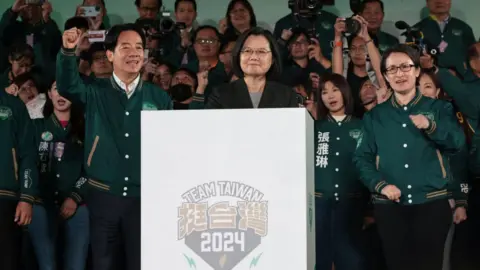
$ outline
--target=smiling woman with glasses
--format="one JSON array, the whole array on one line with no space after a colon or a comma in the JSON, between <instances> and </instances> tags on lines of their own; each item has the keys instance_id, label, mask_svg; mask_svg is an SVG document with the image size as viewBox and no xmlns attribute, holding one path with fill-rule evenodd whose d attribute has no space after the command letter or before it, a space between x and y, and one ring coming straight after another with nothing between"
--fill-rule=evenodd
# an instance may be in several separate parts
<instances>
[{"instance_id":1,"label":"smiling woman with glasses","mask_svg":"<svg viewBox=\"0 0 480 270\"><path fill-rule=\"evenodd\" d=\"M244 108L267 108L298 107L296 95L292 88L283 85L274 81L281 73L281 58L280 53L274 38L270 32L261 28L255 27L242 34L236 43L232 53L232 68L235 75L239 79L216 89L212 93L209 97L205 108L210 109L216 109L223 108L227 109Z\"/></svg>"},{"instance_id":2,"label":"smiling woman with glasses","mask_svg":"<svg viewBox=\"0 0 480 270\"><path fill-rule=\"evenodd\" d=\"M374 213L384 252L388 270L420 269L431 270L442 269L445 241L452 222L452 210L449 200L452 196L448 186L456 180L452 175L448 155L459 152L465 145L465 136L455 117L452 104L446 101L423 96L417 85L420 69L419 53L408 45L400 45L386 51L381 62L381 70L385 79L393 91L393 95L387 100L366 113L363 119L363 129L354 158L354 162L360 174L361 180L372 194L374 205Z\"/></svg>"}]
</instances>

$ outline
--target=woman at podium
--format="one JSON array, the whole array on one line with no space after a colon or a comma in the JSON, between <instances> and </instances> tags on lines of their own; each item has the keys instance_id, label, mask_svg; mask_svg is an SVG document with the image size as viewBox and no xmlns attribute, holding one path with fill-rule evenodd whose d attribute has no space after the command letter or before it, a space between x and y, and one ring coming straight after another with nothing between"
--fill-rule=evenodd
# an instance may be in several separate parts
<instances>
[{"instance_id":1,"label":"woman at podium","mask_svg":"<svg viewBox=\"0 0 480 270\"><path fill-rule=\"evenodd\" d=\"M281 73L282 64L281 60L281 56L275 40L270 32L259 27L255 27L242 34L239 38L232 53L232 66L234 73L239 79L231 83L221 86L213 91L209 97L205 107L207 109L234 109L257 108L269 108L298 107L296 95L292 88L283 85L274 81Z\"/></svg>"},{"instance_id":2,"label":"woman at podium","mask_svg":"<svg viewBox=\"0 0 480 270\"><path fill-rule=\"evenodd\" d=\"M459 152L465 144L465 136L455 117L452 105L447 101L425 97L416 87L420 73L418 52L405 45L400 45L384 53L381 65L382 73L392 89L394 94L386 101L364 115L363 132L354 156L354 161L363 182L373 194L374 212L387 264L388 270L403 270L408 269L435 270L442 269L445 241L452 222L452 210L448 200L450 195L447 189L449 184L453 179L447 155Z\"/></svg>"},{"instance_id":3,"label":"woman at podium","mask_svg":"<svg viewBox=\"0 0 480 270\"><path fill-rule=\"evenodd\" d=\"M332 270L332 262L337 270L362 270L363 260L358 248L362 229L365 200L364 189L357 173L353 168L352 158L355 151L358 139L361 133L362 121L352 116L354 109L354 103L350 88L345 78L338 74L325 74L319 86L317 109L317 120L315 124L315 142L316 146L315 159L315 185L316 237L316 270Z\"/></svg>"}]
</instances>

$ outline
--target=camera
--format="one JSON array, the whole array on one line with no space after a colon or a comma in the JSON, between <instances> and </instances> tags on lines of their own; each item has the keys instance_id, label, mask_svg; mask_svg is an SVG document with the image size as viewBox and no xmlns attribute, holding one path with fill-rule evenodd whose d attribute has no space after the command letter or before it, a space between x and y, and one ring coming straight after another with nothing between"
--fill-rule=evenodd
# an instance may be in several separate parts
<instances>
[{"instance_id":1,"label":"camera","mask_svg":"<svg viewBox=\"0 0 480 270\"><path fill-rule=\"evenodd\" d=\"M345 35L349 36L353 35L357 35L360 31L362 26L361 26L360 22L359 22L352 17L354 16L345 19L346 28Z\"/></svg>"},{"instance_id":2,"label":"camera","mask_svg":"<svg viewBox=\"0 0 480 270\"><path fill-rule=\"evenodd\" d=\"M178 30L186 29L186 24L179 22L175 22L169 17L169 13L162 13L163 17L159 19L138 19L135 23L143 29L145 33L147 38L162 39L174 32L175 30L180 29Z\"/></svg>"},{"instance_id":3,"label":"camera","mask_svg":"<svg viewBox=\"0 0 480 270\"><path fill-rule=\"evenodd\" d=\"M316 34L315 23L317 16L323 5L322 0L288 0L288 6L291 10L294 18L296 22L296 28L301 28L305 29L308 34L309 39L316 38Z\"/></svg>"},{"instance_id":4,"label":"camera","mask_svg":"<svg viewBox=\"0 0 480 270\"><path fill-rule=\"evenodd\" d=\"M398 21L395 23L395 27L400 30L406 30L401 35L406 37L406 44L416 49L421 55L425 52L431 56L435 56L439 53L436 48L427 42L424 38L423 32L419 29L412 27L403 21Z\"/></svg>"}]
</instances>

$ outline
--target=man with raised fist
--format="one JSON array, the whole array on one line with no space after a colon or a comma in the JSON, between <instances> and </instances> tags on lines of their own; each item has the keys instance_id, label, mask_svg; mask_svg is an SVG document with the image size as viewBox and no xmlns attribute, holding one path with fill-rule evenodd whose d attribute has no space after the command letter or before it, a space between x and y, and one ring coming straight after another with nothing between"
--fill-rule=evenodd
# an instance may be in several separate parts
<instances>
[{"instance_id":1,"label":"man with raised fist","mask_svg":"<svg viewBox=\"0 0 480 270\"><path fill-rule=\"evenodd\" d=\"M58 91L64 97L75 102L83 103L86 109L85 162L88 179L89 194L86 199L91 214L91 241L94 270L110 270L113 262L119 260L114 256L118 244L123 245L126 262L126 270L140 270L140 124L140 111L145 110L172 110L172 102L167 93L156 86L141 80L140 75L144 57L145 36L142 29L133 24L113 26L106 35L105 44L107 58L113 65L113 73L111 77L97 80L85 85L79 75L75 53L75 49L83 33L79 29L73 28L64 32L62 49L58 56L56 76Z\"/></svg>"}]
</instances>

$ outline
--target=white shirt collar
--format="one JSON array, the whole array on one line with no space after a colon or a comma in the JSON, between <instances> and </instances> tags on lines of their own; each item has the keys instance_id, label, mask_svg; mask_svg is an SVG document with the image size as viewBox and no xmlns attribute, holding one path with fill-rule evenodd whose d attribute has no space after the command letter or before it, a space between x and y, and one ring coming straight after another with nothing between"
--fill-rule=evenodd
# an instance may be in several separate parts
<instances>
[{"instance_id":1,"label":"white shirt collar","mask_svg":"<svg viewBox=\"0 0 480 270\"><path fill-rule=\"evenodd\" d=\"M128 86L124 83L117 77L115 73L113 73L113 77L115 81L120 87L122 89L126 92L128 98L130 98L132 96L136 89L140 81L140 75L138 75L136 79L130 84Z\"/></svg>"}]
</instances>

